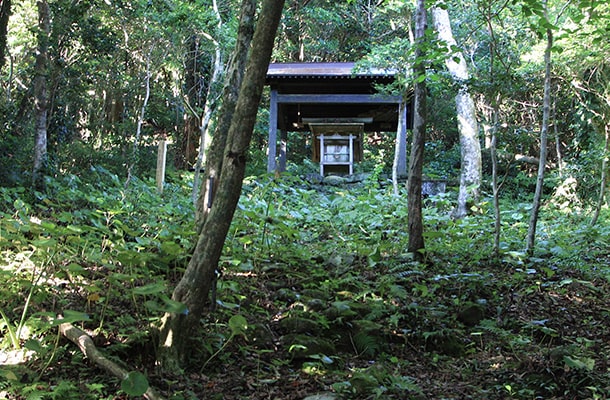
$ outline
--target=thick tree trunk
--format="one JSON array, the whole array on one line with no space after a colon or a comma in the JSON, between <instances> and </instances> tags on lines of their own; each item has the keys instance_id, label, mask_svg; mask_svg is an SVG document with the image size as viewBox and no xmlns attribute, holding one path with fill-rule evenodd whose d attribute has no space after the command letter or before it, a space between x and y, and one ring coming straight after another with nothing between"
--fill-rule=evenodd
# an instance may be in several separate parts
<instances>
[{"instance_id":1,"label":"thick tree trunk","mask_svg":"<svg viewBox=\"0 0 610 400\"><path fill-rule=\"evenodd\" d=\"M273 47L275 35L285 0L265 0L262 5L248 57L246 70L229 129L223 155L222 167L218 181L218 187L211 207L205 219L191 260L182 278L175 289L172 298L186 306L187 312L180 314L169 313L165 315L161 333L159 355L161 364L168 370L178 370L188 351L189 338L197 327L208 303L208 296L229 227L240 196L248 149L256 119L257 112Z\"/></svg>"},{"instance_id":2,"label":"thick tree trunk","mask_svg":"<svg viewBox=\"0 0 610 400\"><path fill-rule=\"evenodd\" d=\"M11 0L1 0L0 3L0 71L4 67L5 61L5 54L7 42L7 31L9 19L11 12Z\"/></svg>"},{"instance_id":3,"label":"thick tree trunk","mask_svg":"<svg viewBox=\"0 0 610 400\"><path fill-rule=\"evenodd\" d=\"M37 3L39 20L38 33L38 52L36 56L34 88L35 96L35 124L36 130L32 176L32 183L34 188L38 190L44 190L44 177L47 166L47 130L48 104L47 83L49 66L48 59L49 36L50 30L50 12L48 4L46 0L42 0Z\"/></svg>"},{"instance_id":4,"label":"thick tree trunk","mask_svg":"<svg viewBox=\"0 0 610 400\"><path fill-rule=\"evenodd\" d=\"M229 62L222 95L222 103L212 141L209 147L205 165L205 179L201 182L196 211L196 223L197 233L200 234L206 217L211 207L213 198L218 187L218 183L223 162L223 155L232 118L239 94L239 89L241 85L246 67L248 52L254 31L256 4L256 0L242 0L241 8L240 23L238 30L236 46Z\"/></svg>"},{"instance_id":5,"label":"thick tree trunk","mask_svg":"<svg viewBox=\"0 0 610 400\"><path fill-rule=\"evenodd\" d=\"M526 252L529 256L533 255L535 244L536 231L542 195L544 181L547 153L548 131L551 109L551 51L553 44L553 35L551 29L547 28L547 42L544 57L545 70L542 123L540 135L540 147L539 162L537 180L530 218L527 237Z\"/></svg>"},{"instance_id":6,"label":"thick tree trunk","mask_svg":"<svg viewBox=\"0 0 610 400\"><path fill-rule=\"evenodd\" d=\"M466 215L467 209L467 200L470 198L477 199L481 181L482 169L481 150L478 135L478 130L474 102L469 92L466 82L469 78L466 62L461 52L455 53L451 49L457 45L453 36L447 9L435 8L432 11L434 25L440 40L446 43L448 47L448 56L445 63L454 80L460 87L455 98L461 149L461 173L457 207L453 214L457 219ZM459 62L454 61L457 56Z\"/></svg>"},{"instance_id":7,"label":"thick tree trunk","mask_svg":"<svg viewBox=\"0 0 610 400\"><path fill-rule=\"evenodd\" d=\"M424 242L423 233L422 202L422 177L426 124L426 84L425 79L426 69L424 63L420 62L415 64L414 69L415 84L414 93L414 119L412 144L409 162L408 193L408 228L409 232L408 251L413 253L416 260L421 261L423 257ZM426 15L425 0L418 0L415 21L415 56L417 60L422 59L423 53L422 48L426 23Z\"/></svg>"}]
</instances>

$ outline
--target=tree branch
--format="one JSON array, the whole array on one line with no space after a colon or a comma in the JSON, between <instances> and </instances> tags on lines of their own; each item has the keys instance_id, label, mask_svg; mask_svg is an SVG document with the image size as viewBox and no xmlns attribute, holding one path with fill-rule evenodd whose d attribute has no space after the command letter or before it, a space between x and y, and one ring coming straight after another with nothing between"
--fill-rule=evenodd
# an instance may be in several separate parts
<instances>
[{"instance_id":1,"label":"tree branch","mask_svg":"<svg viewBox=\"0 0 610 400\"><path fill-rule=\"evenodd\" d=\"M63 323L59 325L59 332L76 345L77 345L83 354L92 362L112 375L122 380L126 378L128 374L126 370L104 356L96 347L91 337L81 330L75 327L70 323ZM164 400L164 398L156 392L150 385L144 395L144 397L150 400Z\"/></svg>"}]
</instances>

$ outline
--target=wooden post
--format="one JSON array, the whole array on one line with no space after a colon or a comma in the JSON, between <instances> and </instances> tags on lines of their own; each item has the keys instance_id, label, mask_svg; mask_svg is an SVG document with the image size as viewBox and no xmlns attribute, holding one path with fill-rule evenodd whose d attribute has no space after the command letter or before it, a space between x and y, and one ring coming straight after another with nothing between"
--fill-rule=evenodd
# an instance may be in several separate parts
<instances>
[{"instance_id":1,"label":"wooden post","mask_svg":"<svg viewBox=\"0 0 610 400\"><path fill-rule=\"evenodd\" d=\"M156 176L157 192L161 195L163 192L164 181L165 175L166 157L167 147L167 143L165 139L159 140L157 161Z\"/></svg>"},{"instance_id":2,"label":"wooden post","mask_svg":"<svg viewBox=\"0 0 610 400\"><path fill-rule=\"evenodd\" d=\"M320 174L323 178L324 176L324 160L325 156L324 139L324 134L322 134L319 136L320 144Z\"/></svg>"},{"instance_id":3,"label":"wooden post","mask_svg":"<svg viewBox=\"0 0 610 400\"><path fill-rule=\"evenodd\" d=\"M350 133L349 136L349 175L353 175L354 152L354 135Z\"/></svg>"},{"instance_id":4,"label":"wooden post","mask_svg":"<svg viewBox=\"0 0 610 400\"><path fill-rule=\"evenodd\" d=\"M270 93L269 123L268 155L268 167L267 169L268 173L274 172L276 168L277 140L277 123L278 113L277 90L272 89Z\"/></svg>"}]
</instances>

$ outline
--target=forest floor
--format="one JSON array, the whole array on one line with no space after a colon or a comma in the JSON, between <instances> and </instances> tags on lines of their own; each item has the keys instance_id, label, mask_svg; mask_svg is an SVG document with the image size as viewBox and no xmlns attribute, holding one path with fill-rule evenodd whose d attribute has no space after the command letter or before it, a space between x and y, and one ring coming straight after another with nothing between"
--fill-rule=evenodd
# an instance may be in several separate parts
<instances>
[{"instance_id":1,"label":"forest floor","mask_svg":"<svg viewBox=\"0 0 610 400\"><path fill-rule=\"evenodd\" d=\"M591 274L540 264L537 270L517 271L507 266L481 263L469 271L445 274L442 268L430 265L418 270L404 270L396 283L406 290L397 296L379 293L380 278L392 272L379 266L373 273L367 263L354 261L337 272L337 265L321 265L331 280L344 273L359 282L367 282L369 293L355 292L352 285L337 285L335 293L319 293L329 280L313 279L309 268L320 268L313 265L285 265L266 272L227 277L247 289L240 310L254 329L227 346L225 352L201 371L198 364L189 367L190 374L180 377L152 376L153 384L169 395L177 392L190 393L200 399L304 399L315 394L328 396L310 398L395 399L581 399L606 398L610 392L609 360L610 352L610 286L606 278L592 278ZM281 307L276 307L283 288L290 294ZM297 343L309 348L296 350L290 347ZM429 291L423 294L420 285L427 285Z\"/></svg>"},{"instance_id":2,"label":"forest floor","mask_svg":"<svg viewBox=\"0 0 610 400\"><path fill-rule=\"evenodd\" d=\"M472 214L461 221L450 220L440 201L426 212L427 246L426 263L417 263L405 251L404 207L390 196L369 190L357 193L334 189L296 191L288 186L251 185L247 187L229 237L216 290L215 309L205 316L182 375L163 374L155 364L154 332L168 295L180 277L188 257L176 262L176 255L188 248L190 231L172 231L167 242L154 242L147 234L132 232L125 227L131 217L144 218L136 209L95 230L105 232L105 252L93 256L71 250L52 264L56 274L38 303L30 305L32 315L40 317L60 308L83 311L88 316L73 323L90 334L99 350L126 368L144 372L151 386L168 399L566 399L610 399L610 252L608 228L586 228L567 219L559 225L557 215L548 211L541 229L548 236L534 258L506 249L497 257L488 256L491 245L491 213ZM76 346L58 335L54 327L36 341L28 340L25 347L37 354L22 363L0 365L0 399L127 399L118 382L85 359ZM507 240L522 240L524 207L518 205L505 217ZM109 249L120 240L111 236L119 229L124 249L111 254ZM160 221L156 235L169 227L162 215L145 215ZM83 230L61 240L66 246L87 233ZM3 238L15 248L19 233ZM3 297L6 304L24 297L23 291L11 298ZM179 208L163 209L174 219ZM7 275L7 288L15 288L11 275ZM157 230L149 221L147 231Z\"/></svg>"}]
</instances>

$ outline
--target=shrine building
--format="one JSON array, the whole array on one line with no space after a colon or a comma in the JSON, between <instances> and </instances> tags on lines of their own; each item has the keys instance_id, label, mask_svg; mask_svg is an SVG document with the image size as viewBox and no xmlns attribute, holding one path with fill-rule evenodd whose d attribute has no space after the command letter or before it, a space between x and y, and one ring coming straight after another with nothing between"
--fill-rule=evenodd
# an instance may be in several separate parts
<instances>
[{"instance_id":1,"label":"shrine building","mask_svg":"<svg viewBox=\"0 0 610 400\"><path fill-rule=\"evenodd\" d=\"M396 77L393 71L377 69L358 70L353 62L339 63L273 63L269 65L266 82L270 87L268 172L284 171L286 166L288 132L312 133L312 160L320 164L320 175L353 173L354 164L362 160L364 134L395 132L402 139L398 151L398 175L406 175L406 145L407 111L410 107L402 96L381 94L377 87L393 83Z\"/></svg>"}]
</instances>

